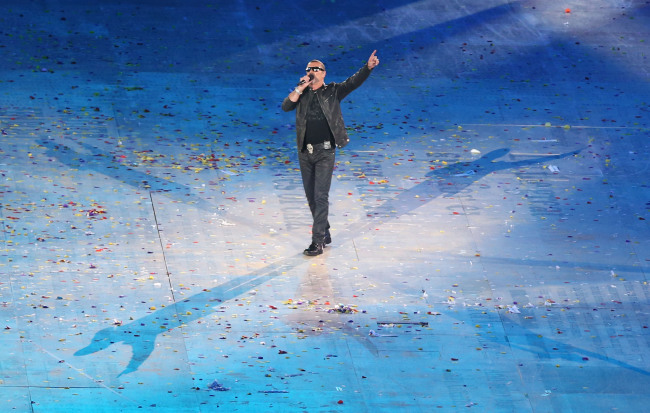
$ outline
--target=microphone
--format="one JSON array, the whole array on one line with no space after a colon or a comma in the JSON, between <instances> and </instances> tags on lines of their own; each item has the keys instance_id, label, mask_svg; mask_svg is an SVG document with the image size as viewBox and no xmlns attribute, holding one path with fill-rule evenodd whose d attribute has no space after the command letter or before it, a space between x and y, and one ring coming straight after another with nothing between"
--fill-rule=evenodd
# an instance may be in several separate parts
<instances>
[{"instance_id":1,"label":"microphone","mask_svg":"<svg viewBox=\"0 0 650 413\"><path fill-rule=\"evenodd\" d=\"M313 73L310 73L308 76L310 80L311 81L312 81L314 77ZM306 82L305 80L301 80L298 84L297 86L299 86L305 83Z\"/></svg>"}]
</instances>

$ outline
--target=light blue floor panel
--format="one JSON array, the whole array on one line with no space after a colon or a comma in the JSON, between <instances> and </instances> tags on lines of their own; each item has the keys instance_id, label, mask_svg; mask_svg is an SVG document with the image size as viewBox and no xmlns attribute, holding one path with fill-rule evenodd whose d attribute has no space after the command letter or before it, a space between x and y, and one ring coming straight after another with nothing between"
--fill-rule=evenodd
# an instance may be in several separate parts
<instances>
[{"instance_id":1,"label":"light blue floor panel","mask_svg":"<svg viewBox=\"0 0 650 413\"><path fill-rule=\"evenodd\" d=\"M141 1L7 0L0 16L0 225L0 318L4 324L0 341L0 410L23 412L403 412L460 411L543 413L645 411L650 400L649 315L650 230L648 64L650 6L643 1L393 1L359 2ZM351 143L338 153L329 203L333 242L320 257L305 258L311 223L298 168L293 114L279 108L311 58L325 61L328 81L341 81L356 71L376 48L380 63L366 83L342 103Z\"/></svg>"}]
</instances>

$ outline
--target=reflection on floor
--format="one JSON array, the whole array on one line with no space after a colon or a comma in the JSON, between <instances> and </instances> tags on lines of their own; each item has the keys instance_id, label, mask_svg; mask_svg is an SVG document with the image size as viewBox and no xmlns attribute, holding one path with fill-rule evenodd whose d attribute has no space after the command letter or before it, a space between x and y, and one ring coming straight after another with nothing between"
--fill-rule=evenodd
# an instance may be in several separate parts
<instances>
[{"instance_id":1,"label":"reflection on floor","mask_svg":"<svg viewBox=\"0 0 650 413\"><path fill-rule=\"evenodd\" d=\"M2 411L38 412L389 411L575 412L644 411L650 383L648 277L650 271L648 161L649 82L647 67L650 7L644 1L578 0L563 4L541 1L410 1L278 3L186 1L106 2L9 0L0 19L2 52L0 120L2 259L0 263L0 309L3 321L0 397ZM381 60L368 81L342 103L351 143L339 152L330 200L333 243L319 257L305 257L311 223L298 170L293 113L281 112L280 103L300 77L304 64L314 57L327 63L327 81L341 81L361 67L374 49Z\"/></svg>"}]
</instances>

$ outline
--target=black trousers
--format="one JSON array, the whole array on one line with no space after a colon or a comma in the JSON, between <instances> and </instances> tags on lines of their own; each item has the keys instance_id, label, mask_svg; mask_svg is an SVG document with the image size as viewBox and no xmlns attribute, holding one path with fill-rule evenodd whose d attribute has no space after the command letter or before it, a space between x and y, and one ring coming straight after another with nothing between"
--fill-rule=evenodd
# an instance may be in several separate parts
<instances>
[{"instance_id":1,"label":"black trousers","mask_svg":"<svg viewBox=\"0 0 650 413\"><path fill-rule=\"evenodd\" d=\"M313 153L306 150L299 153L299 161L303 184L306 196L313 219L312 234L312 243L320 244L324 244L325 238L329 233L330 226L328 221L329 207L329 194L335 162L335 146L325 150L322 144L313 145Z\"/></svg>"}]
</instances>

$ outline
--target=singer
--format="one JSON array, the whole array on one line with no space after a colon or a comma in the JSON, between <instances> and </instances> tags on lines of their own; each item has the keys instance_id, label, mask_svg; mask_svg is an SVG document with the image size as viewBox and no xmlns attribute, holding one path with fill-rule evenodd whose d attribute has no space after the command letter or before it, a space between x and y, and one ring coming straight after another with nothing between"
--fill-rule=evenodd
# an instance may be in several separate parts
<instances>
[{"instance_id":1,"label":"singer","mask_svg":"<svg viewBox=\"0 0 650 413\"><path fill-rule=\"evenodd\" d=\"M332 82L325 85L326 68L321 60L313 60L308 63L305 76L301 77L297 87L282 101L282 109L286 112L296 109L296 127L298 155L303 185L313 219L311 244L304 251L304 255L315 256L323 254L323 248L332 242L328 218L329 210L329 194L335 161L335 147L343 148L349 141L342 115L340 102L367 79L372 71L380 62L374 50L366 64L353 75L341 83Z\"/></svg>"}]
</instances>

